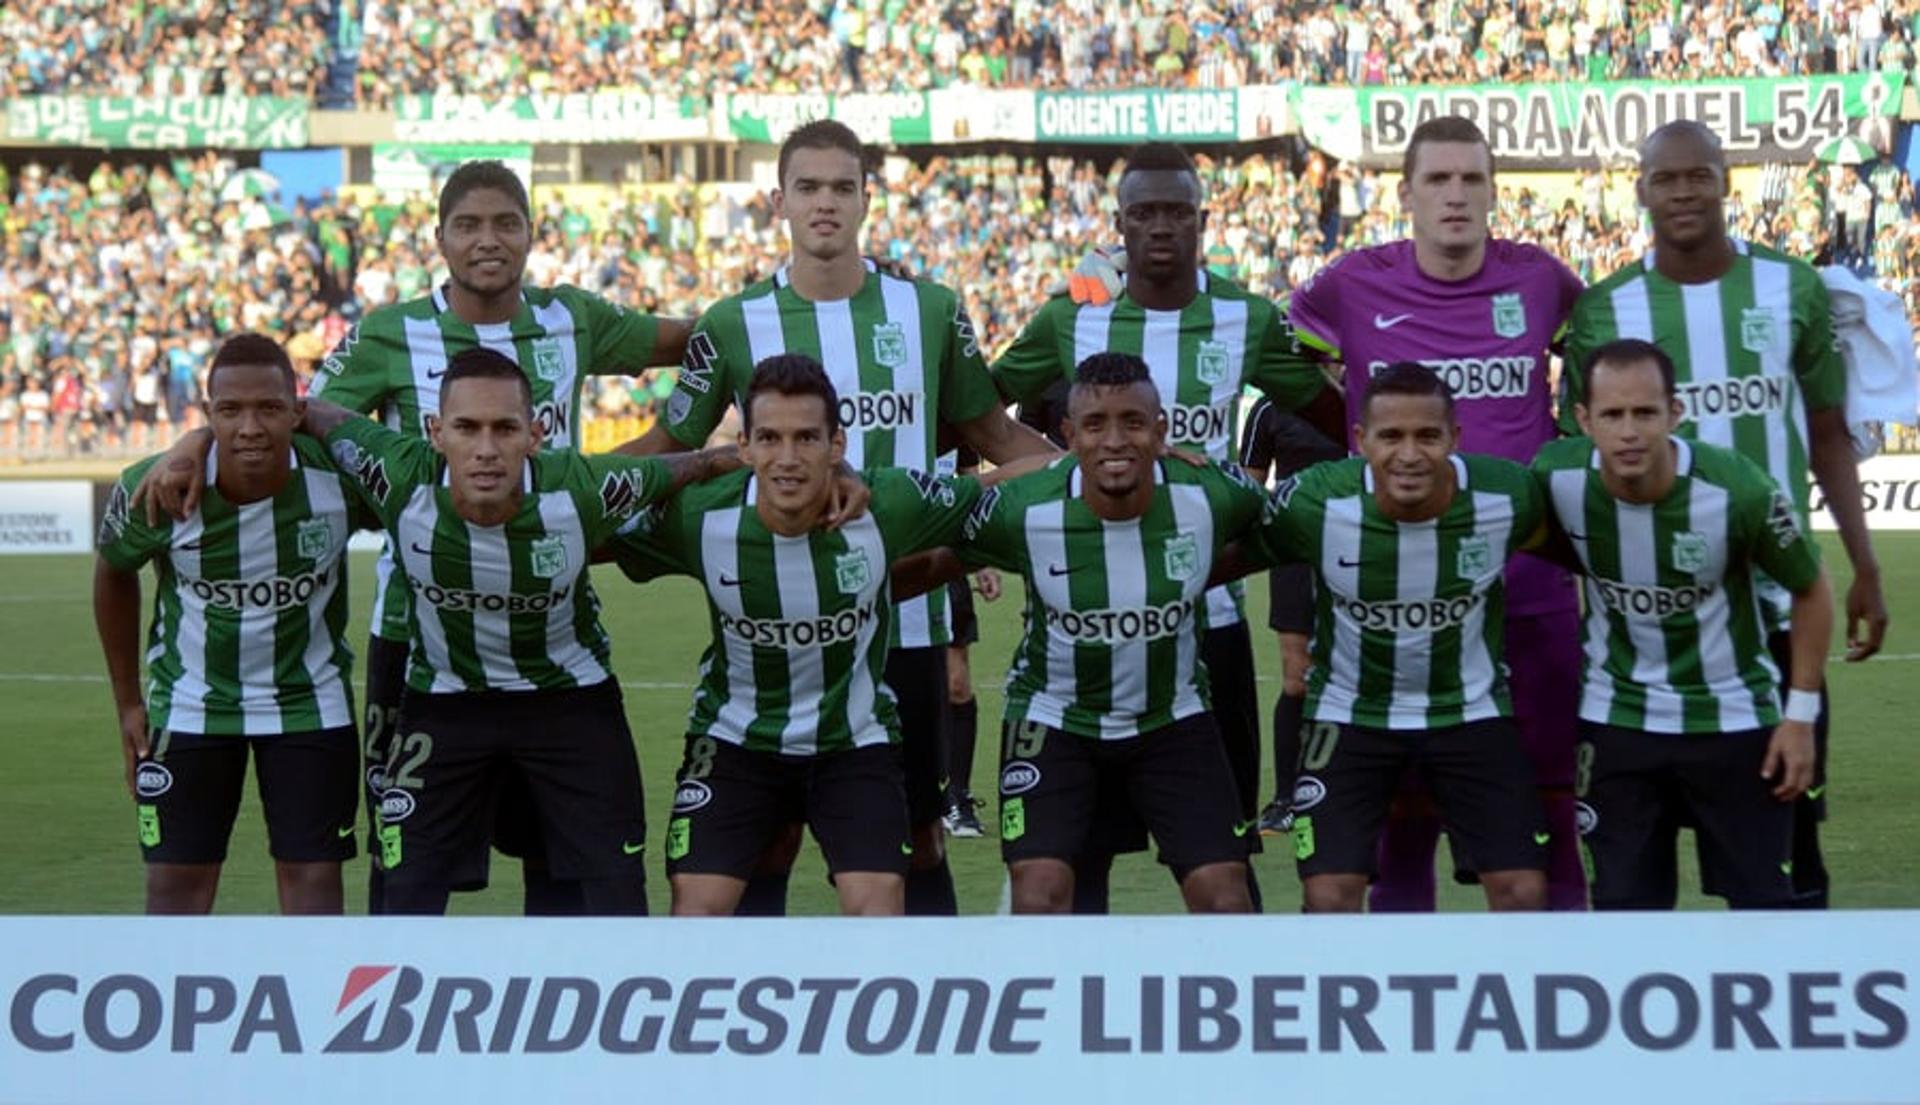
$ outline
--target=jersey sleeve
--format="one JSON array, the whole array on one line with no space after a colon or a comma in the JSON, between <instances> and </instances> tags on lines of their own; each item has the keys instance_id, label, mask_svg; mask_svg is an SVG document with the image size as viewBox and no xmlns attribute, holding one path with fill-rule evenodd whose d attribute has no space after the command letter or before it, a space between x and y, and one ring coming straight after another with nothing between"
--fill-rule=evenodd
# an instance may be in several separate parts
<instances>
[{"instance_id":1,"label":"jersey sleeve","mask_svg":"<svg viewBox=\"0 0 1920 1105\"><path fill-rule=\"evenodd\" d=\"M1510 494L1513 502L1514 522L1509 535L1509 554L1517 550L1537 548L1545 544L1549 534L1547 526L1550 507L1543 481L1536 478L1533 471L1516 463L1512 464L1509 476Z\"/></svg>"},{"instance_id":2,"label":"jersey sleeve","mask_svg":"<svg viewBox=\"0 0 1920 1105\"><path fill-rule=\"evenodd\" d=\"M941 478L915 469L880 469L866 476L874 497L870 509L882 529L889 557L896 558L955 543L983 493L979 481L971 477Z\"/></svg>"},{"instance_id":3,"label":"jersey sleeve","mask_svg":"<svg viewBox=\"0 0 1920 1105\"><path fill-rule=\"evenodd\" d=\"M548 453L547 456L566 456L569 464L567 486L579 503L589 547L599 547L643 510L664 497L672 483L668 465L655 457L633 457L615 454Z\"/></svg>"},{"instance_id":4,"label":"jersey sleeve","mask_svg":"<svg viewBox=\"0 0 1920 1105\"><path fill-rule=\"evenodd\" d=\"M1071 371L1059 363L1056 315L1071 308L1071 300L1059 296L1045 304L1022 329L1013 342L997 359L993 368L993 379L1001 395L1013 402L1037 406L1049 388L1057 381L1068 377Z\"/></svg>"},{"instance_id":5,"label":"jersey sleeve","mask_svg":"<svg viewBox=\"0 0 1920 1105\"><path fill-rule=\"evenodd\" d=\"M1023 574L1027 568L1020 555L1021 544L1016 538L1019 527L1009 521L1019 514L1016 489L1021 480L984 490L963 522L954 550L969 567L992 567Z\"/></svg>"},{"instance_id":6,"label":"jersey sleeve","mask_svg":"<svg viewBox=\"0 0 1920 1105\"><path fill-rule=\"evenodd\" d=\"M703 446L723 418L736 390L734 386L732 364L745 362L752 355L744 345L744 336L723 322L723 313L731 308L726 302L702 314L689 338L675 384L667 402L665 426L672 438L691 449Z\"/></svg>"},{"instance_id":7,"label":"jersey sleeve","mask_svg":"<svg viewBox=\"0 0 1920 1105\"><path fill-rule=\"evenodd\" d=\"M680 532L685 519L680 500L652 504L634 515L606 545L616 565L633 582L639 583L663 576L692 573L695 569L686 555Z\"/></svg>"},{"instance_id":8,"label":"jersey sleeve","mask_svg":"<svg viewBox=\"0 0 1920 1105\"><path fill-rule=\"evenodd\" d=\"M1279 413L1270 400L1262 396L1254 405L1243 429L1239 462L1242 467L1263 475L1269 471L1275 459L1272 436Z\"/></svg>"},{"instance_id":9,"label":"jersey sleeve","mask_svg":"<svg viewBox=\"0 0 1920 1105\"><path fill-rule=\"evenodd\" d=\"M1743 544L1752 563L1791 592L1799 593L1814 585L1820 570L1818 547L1808 532L1802 528L1792 501L1763 470L1742 456L1741 499L1744 507Z\"/></svg>"},{"instance_id":10,"label":"jersey sleeve","mask_svg":"<svg viewBox=\"0 0 1920 1105\"><path fill-rule=\"evenodd\" d=\"M1266 305L1266 324L1262 329L1261 343L1251 382L1283 411L1297 410L1307 405L1326 387L1327 381L1317 362L1303 352L1297 333L1276 308Z\"/></svg>"},{"instance_id":11,"label":"jersey sleeve","mask_svg":"<svg viewBox=\"0 0 1920 1105\"><path fill-rule=\"evenodd\" d=\"M1267 493L1240 467L1233 464L1209 464L1209 495L1215 511L1214 542L1216 551L1248 533L1262 521L1267 501Z\"/></svg>"},{"instance_id":12,"label":"jersey sleeve","mask_svg":"<svg viewBox=\"0 0 1920 1105\"><path fill-rule=\"evenodd\" d=\"M1809 265L1792 265L1793 295L1793 334L1792 364L1810 413L1843 406L1845 395L1845 363L1835 344L1832 325L1830 296L1823 282Z\"/></svg>"},{"instance_id":13,"label":"jersey sleeve","mask_svg":"<svg viewBox=\"0 0 1920 1105\"><path fill-rule=\"evenodd\" d=\"M392 367L395 357L384 337L390 325L386 313L375 311L354 325L330 354L321 361L309 385L309 394L364 414L374 412L384 405L394 390Z\"/></svg>"},{"instance_id":14,"label":"jersey sleeve","mask_svg":"<svg viewBox=\"0 0 1920 1105\"><path fill-rule=\"evenodd\" d=\"M957 296L952 296L952 313L942 358L941 419L950 425L969 422L1002 405L981 350L973 323Z\"/></svg>"},{"instance_id":15,"label":"jersey sleeve","mask_svg":"<svg viewBox=\"0 0 1920 1105\"><path fill-rule=\"evenodd\" d=\"M1282 480L1266 498L1258 525L1253 529L1250 551L1264 563L1313 563L1317 554L1312 538L1316 527L1313 521L1318 512L1314 489L1310 485L1317 482L1311 469Z\"/></svg>"},{"instance_id":16,"label":"jersey sleeve","mask_svg":"<svg viewBox=\"0 0 1920 1105\"><path fill-rule=\"evenodd\" d=\"M115 568L125 571L136 571L166 548L170 539L171 520L164 520L159 528L147 525L143 512L131 511L129 504L131 493L158 458L148 458L126 469L108 493L96 544L99 555Z\"/></svg>"},{"instance_id":17,"label":"jersey sleeve","mask_svg":"<svg viewBox=\"0 0 1920 1105\"><path fill-rule=\"evenodd\" d=\"M649 314L629 310L591 293L578 290L572 298L590 329L591 341L589 362L583 367L587 374L638 375L650 364L657 344L659 325L657 318Z\"/></svg>"},{"instance_id":18,"label":"jersey sleeve","mask_svg":"<svg viewBox=\"0 0 1920 1105\"><path fill-rule=\"evenodd\" d=\"M392 526L414 488L437 479L440 456L427 441L402 434L362 417L349 419L327 436L326 444L336 465L375 513L383 526Z\"/></svg>"},{"instance_id":19,"label":"jersey sleeve","mask_svg":"<svg viewBox=\"0 0 1920 1105\"><path fill-rule=\"evenodd\" d=\"M1591 288L1577 299L1568 320L1561 353L1562 363L1558 392L1557 421L1562 433L1575 436L1581 432L1575 410L1576 406L1584 403L1584 368L1587 358L1602 343L1597 334L1596 293Z\"/></svg>"},{"instance_id":20,"label":"jersey sleeve","mask_svg":"<svg viewBox=\"0 0 1920 1105\"><path fill-rule=\"evenodd\" d=\"M1340 320L1336 288L1339 278L1337 264L1320 271L1290 297L1288 312L1288 324L1300 344L1334 360L1340 359Z\"/></svg>"}]
</instances>

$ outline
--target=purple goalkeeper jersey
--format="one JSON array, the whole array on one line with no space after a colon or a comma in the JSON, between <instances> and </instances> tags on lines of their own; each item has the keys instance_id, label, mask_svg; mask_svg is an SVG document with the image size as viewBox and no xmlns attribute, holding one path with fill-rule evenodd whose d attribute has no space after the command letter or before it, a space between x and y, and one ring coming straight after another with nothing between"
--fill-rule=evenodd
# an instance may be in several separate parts
<instances>
[{"instance_id":1,"label":"purple goalkeeper jersey","mask_svg":"<svg viewBox=\"0 0 1920 1105\"><path fill-rule=\"evenodd\" d=\"M1462 432L1459 450L1527 463L1556 433L1551 410L1548 351L1584 286L1564 264L1536 246L1492 239L1479 273L1458 281L1438 281L1419 270L1411 239L1360 250L1340 258L1292 296L1289 318L1300 341L1345 364L1348 424L1357 424L1366 377L1392 363L1411 360L1433 367L1451 387ZM1524 555L1510 563L1507 582L1508 611L1529 614L1575 606L1575 598L1564 571Z\"/></svg>"}]
</instances>

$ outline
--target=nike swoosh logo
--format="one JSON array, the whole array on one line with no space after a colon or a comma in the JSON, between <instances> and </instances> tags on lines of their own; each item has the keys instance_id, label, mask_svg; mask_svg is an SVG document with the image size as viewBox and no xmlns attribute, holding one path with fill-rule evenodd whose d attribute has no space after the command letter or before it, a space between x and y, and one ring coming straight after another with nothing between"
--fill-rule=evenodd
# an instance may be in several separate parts
<instances>
[{"instance_id":1,"label":"nike swoosh logo","mask_svg":"<svg viewBox=\"0 0 1920 1105\"><path fill-rule=\"evenodd\" d=\"M1373 322L1376 328L1382 330L1389 329L1414 316L1410 313L1405 313L1389 317L1376 313Z\"/></svg>"},{"instance_id":2,"label":"nike swoosh logo","mask_svg":"<svg viewBox=\"0 0 1920 1105\"><path fill-rule=\"evenodd\" d=\"M410 543L411 550L419 555L431 557L433 555L430 549L421 547L416 543Z\"/></svg>"},{"instance_id":3,"label":"nike swoosh logo","mask_svg":"<svg viewBox=\"0 0 1920 1105\"><path fill-rule=\"evenodd\" d=\"M1806 797L1811 800L1817 800L1823 795L1826 788L1825 784L1817 787L1809 787L1805 793Z\"/></svg>"},{"instance_id":4,"label":"nike swoosh logo","mask_svg":"<svg viewBox=\"0 0 1920 1105\"><path fill-rule=\"evenodd\" d=\"M437 369L428 369L425 374L427 379L437 379L445 375L449 368L444 366Z\"/></svg>"},{"instance_id":5,"label":"nike swoosh logo","mask_svg":"<svg viewBox=\"0 0 1920 1105\"><path fill-rule=\"evenodd\" d=\"M1347 568L1356 568L1362 565L1359 560L1349 560L1341 556L1337 561L1340 567Z\"/></svg>"},{"instance_id":6,"label":"nike swoosh logo","mask_svg":"<svg viewBox=\"0 0 1920 1105\"><path fill-rule=\"evenodd\" d=\"M1551 834L1547 832L1537 832L1533 834L1533 840L1535 844L1543 846L1549 843L1551 838Z\"/></svg>"},{"instance_id":7,"label":"nike swoosh logo","mask_svg":"<svg viewBox=\"0 0 1920 1105\"><path fill-rule=\"evenodd\" d=\"M910 842L902 842L900 846L901 852L904 855L910 855L914 852Z\"/></svg>"},{"instance_id":8,"label":"nike swoosh logo","mask_svg":"<svg viewBox=\"0 0 1920 1105\"><path fill-rule=\"evenodd\" d=\"M177 551L199 551L203 549L205 545L205 538L198 538L188 542L184 542L174 545L173 549Z\"/></svg>"},{"instance_id":9,"label":"nike swoosh logo","mask_svg":"<svg viewBox=\"0 0 1920 1105\"><path fill-rule=\"evenodd\" d=\"M1236 824L1233 828L1233 834L1237 837L1243 837L1253 828L1256 823L1255 821L1243 821Z\"/></svg>"},{"instance_id":10,"label":"nike swoosh logo","mask_svg":"<svg viewBox=\"0 0 1920 1105\"><path fill-rule=\"evenodd\" d=\"M639 853L643 851L645 847L644 841L637 843L631 843L623 842L622 847L623 854L631 856Z\"/></svg>"},{"instance_id":11,"label":"nike swoosh logo","mask_svg":"<svg viewBox=\"0 0 1920 1105\"><path fill-rule=\"evenodd\" d=\"M355 832L355 827L351 825L337 828L337 838L347 838L353 836Z\"/></svg>"},{"instance_id":12,"label":"nike swoosh logo","mask_svg":"<svg viewBox=\"0 0 1920 1105\"><path fill-rule=\"evenodd\" d=\"M738 578L730 578L723 573L721 573L718 580L719 584L724 587L735 587L740 585L742 581Z\"/></svg>"},{"instance_id":13,"label":"nike swoosh logo","mask_svg":"<svg viewBox=\"0 0 1920 1105\"><path fill-rule=\"evenodd\" d=\"M1567 530L1566 535L1569 539L1577 541L1587 541L1587 535Z\"/></svg>"},{"instance_id":14,"label":"nike swoosh logo","mask_svg":"<svg viewBox=\"0 0 1920 1105\"><path fill-rule=\"evenodd\" d=\"M1779 864L1779 869L1782 874L1791 875L1793 868L1793 863L1789 860Z\"/></svg>"},{"instance_id":15,"label":"nike swoosh logo","mask_svg":"<svg viewBox=\"0 0 1920 1105\"><path fill-rule=\"evenodd\" d=\"M1058 577L1067 575L1077 570L1077 566L1071 566L1049 565L1048 571L1051 577Z\"/></svg>"}]
</instances>

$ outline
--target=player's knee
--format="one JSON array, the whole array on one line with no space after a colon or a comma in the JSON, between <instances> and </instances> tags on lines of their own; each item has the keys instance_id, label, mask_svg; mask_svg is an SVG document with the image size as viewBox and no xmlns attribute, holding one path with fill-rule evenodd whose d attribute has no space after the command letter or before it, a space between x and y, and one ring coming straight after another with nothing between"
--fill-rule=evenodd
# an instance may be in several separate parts
<instances>
[{"instance_id":1,"label":"player's knee","mask_svg":"<svg viewBox=\"0 0 1920 1105\"><path fill-rule=\"evenodd\" d=\"M1055 861L1030 862L1015 865L1010 873L1012 888L1012 911L1017 914L1065 914L1072 908L1074 882L1071 866Z\"/></svg>"},{"instance_id":2,"label":"player's knee","mask_svg":"<svg viewBox=\"0 0 1920 1105\"><path fill-rule=\"evenodd\" d=\"M290 915L338 915L344 912L341 864L337 862L276 862L275 869L283 913Z\"/></svg>"},{"instance_id":3,"label":"player's knee","mask_svg":"<svg viewBox=\"0 0 1920 1105\"><path fill-rule=\"evenodd\" d=\"M1190 913L1251 913L1252 909L1246 865L1242 863L1218 863L1204 866L1190 873L1182 883L1182 893Z\"/></svg>"},{"instance_id":4,"label":"player's knee","mask_svg":"<svg viewBox=\"0 0 1920 1105\"><path fill-rule=\"evenodd\" d=\"M1303 882L1303 904L1307 913L1360 913L1364 908L1366 881L1364 876L1344 877L1346 876L1309 876Z\"/></svg>"},{"instance_id":5,"label":"player's knee","mask_svg":"<svg viewBox=\"0 0 1920 1105\"><path fill-rule=\"evenodd\" d=\"M152 915L199 915L211 912L217 890L220 868L218 864L156 864L148 864L146 871L146 912Z\"/></svg>"},{"instance_id":6,"label":"player's knee","mask_svg":"<svg viewBox=\"0 0 1920 1105\"><path fill-rule=\"evenodd\" d=\"M1490 910L1498 912L1543 911L1547 905L1547 883L1544 872L1532 870L1514 870L1502 872L1481 872L1480 879L1487 896Z\"/></svg>"},{"instance_id":7,"label":"player's knee","mask_svg":"<svg viewBox=\"0 0 1920 1105\"><path fill-rule=\"evenodd\" d=\"M874 873L841 873L835 877L835 885L841 899L841 909L844 916L899 916L905 913L905 880L902 876Z\"/></svg>"}]
</instances>

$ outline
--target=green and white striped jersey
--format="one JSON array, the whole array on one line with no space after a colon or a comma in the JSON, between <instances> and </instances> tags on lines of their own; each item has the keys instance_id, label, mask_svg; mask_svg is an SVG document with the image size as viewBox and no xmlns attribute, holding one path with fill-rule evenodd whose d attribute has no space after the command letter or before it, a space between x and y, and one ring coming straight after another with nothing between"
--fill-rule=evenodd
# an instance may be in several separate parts
<instances>
[{"instance_id":1,"label":"green and white striped jersey","mask_svg":"<svg viewBox=\"0 0 1920 1105\"><path fill-rule=\"evenodd\" d=\"M1036 402L1060 379L1070 380L1079 362L1099 352L1122 352L1140 355L1147 363L1169 419L1169 445L1197 449L1213 460L1230 464L1236 456L1241 395L1246 387L1259 389L1284 411L1306 406L1327 384L1318 364L1302 354L1286 316L1275 304L1204 270L1199 275L1199 295L1180 311L1148 310L1125 295L1103 306L1079 305L1063 294L1048 301L994 364L993 376L1002 393L1015 402ZM1206 616L1210 625L1230 625L1242 620L1238 585L1210 591Z\"/></svg>"},{"instance_id":2,"label":"green and white striped jersey","mask_svg":"<svg viewBox=\"0 0 1920 1105\"><path fill-rule=\"evenodd\" d=\"M899 728L896 704L883 679L890 613L888 566L899 557L952 543L981 494L974 478L938 479L913 470L874 469L866 476L873 494L867 513L839 528L790 537L768 531L756 511L757 483L747 470L689 487L672 501L649 511L614 544L617 561L638 582L664 574L689 574L704 583L713 640L703 657L687 731L763 752L805 756L897 741Z\"/></svg>"},{"instance_id":3,"label":"green and white striped jersey","mask_svg":"<svg viewBox=\"0 0 1920 1105\"><path fill-rule=\"evenodd\" d=\"M972 324L955 293L941 285L878 274L871 265L862 288L850 299L814 302L791 289L787 269L709 307L697 323L665 415L668 432L690 448L700 448L718 426L728 406L742 400L756 363L782 353L803 353L821 361L838 394L840 420L847 433L847 463L859 470L886 467L931 471L936 467L938 424L967 422L997 407L999 401L979 350ZM944 588L898 605L891 643L897 647L941 646L951 641L950 613Z\"/></svg>"},{"instance_id":4,"label":"green and white striped jersey","mask_svg":"<svg viewBox=\"0 0 1920 1105\"><path fill-rule=\"evenodd\" d=\"M542 428L545 448L572 448L579 439L580 397L585 375L640 373L651 360L659 332L655 317L631 312L577 287L562 285L547 289L525 288L521 310L507 323L473 325L461 320L449 307L444 288L435 289L431 295L373 311L355 326L316 371L310 393L364 414L379 415L390 428L424 438L426 417L438 414L440 382L451 356L478 345L500 352L525 368L531 385L535 419ZM404 580L395 579L391 546L378 559L373 633L386 640L407 641L410 592Z\"/></svg>"},{"instance_id":5,"label":"green and white striped jersey","mask_svg":"<svg viewBox=\"0 0 1920 1105\"><path fill-rule=\"evenodd\" d=\"M1685 410L1679 434L1732 450L1758 463L1789 495L1804 525L1809 501L1808 413L1842 405L1846 370L1833 342L1829 297L1818 274L1808 264L1771 249L1736 239L1733 268L1716 282L1680 285L1656 272L1652 255L1587 289L1576 302L1568 324L1559 418L1565 433L1580 434L1573 407L1585 399L1584 362L1601 344L1620 338L1638 338L1656 344L1674 360L1678 395Z\"/></svg>"},{"instance_id":6,"label":"green and white striped jersey","mask_svg":"<svg viewBox=\"0 0 1920 1105\"><path fill-rule=\"evenodd\" d=\"M1534 470L1585 571L1584 687L1579 715L1587 721L1654 732L1727 734L1776 724L1778 671L1771 657L1755 576L1761 570L1791 590L1805 590L1819 577L1819 554L1787 496L1757 463L1730 450L1674 438L1678 479L1660 503L1637 504L1618 501L1605 488L1592 440L1583 437L1551 442L1535 459Z\"/></svg>"},{"instance_id":7,"label":"green and white striped jersey","mask_svg":"<svg viewBox=\"0 0 1920 1105\"><path fill-rule=\"evenodd\" d=\"M351 650L347 643L346 543L351 530L377 526L346 476L335 470L319 442L296 436L292 448L292 474L285 487L271 498L235 506L217 490L218 449L208 453L205 491L198 509L184 521L148 526L142 512L129 512L129 495L158 457L128 467L110 492L99 537L99 555L114 567L131 572L153 561L157 580L147 654L147 710L153 728L199 734L253 736L312 731L351 725L356 721L350 688Z\"/></svg>"},{"instance_id":8,"label":"green and white striped jersey","mask_svg":"<svg viewBox=\"0 0 1920 1105\"><path fill-rule=\"evenodd\" d=\"M1008 674L1007 720L1034 722L1090 738L1119 739L1141 735L1210 709L1206 669L1200 658L1205 586L1219 549L1259 522L1264 494L1237 468L1162 461L1154 467L1155 491L1142 518L1110 522L1095 515L1082 498L1083 471L1071 455L1044 469L1000 485L984 495L956 551L970 563L997 567L1026 577L1025 630Z\"/></svg>"},{"instance_id":9,"label":"green and white striped jersey","mask_svg":"<svg viewBox=\"0 0 1920 1105\"><path fill-rule=\"evenodd\" d=\"M1380 511L1368 462L1359 456L1315 465L1278 485L1260 540L1276 561L1308 563L1316 568L1315 620L1306 710L1311 719L1392 730L1430 730L1510 715L1511 710L1503 663L1504 571L1510 554L1543 537L1546 507L1527 469L1508 460L1473 454L1454 454L1455 494L1444 514L1423 522L1398 522Z\"/></svg>"},{"instance_id":10,"label":"green and white striped jersey","mask_svg":"<svg viewBox=\"0 0 1920 1105\"><path fill-rule=\"evenodd\" d=\"M416 692L529 691L594 685L611 678L609 640L598 618L599 604L588 579L589 554L671 485L667 466L657 459L544 450L526 461L519 512L504 525L484 526L468 522L455 512L443 457L424 440L354 418L328 436L334 458L379 515L399 559L399 574L413 593L415 613L406 685Z\"/></svg>"}]
</instances>

